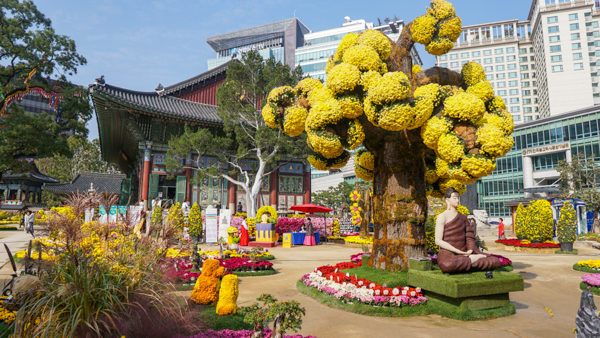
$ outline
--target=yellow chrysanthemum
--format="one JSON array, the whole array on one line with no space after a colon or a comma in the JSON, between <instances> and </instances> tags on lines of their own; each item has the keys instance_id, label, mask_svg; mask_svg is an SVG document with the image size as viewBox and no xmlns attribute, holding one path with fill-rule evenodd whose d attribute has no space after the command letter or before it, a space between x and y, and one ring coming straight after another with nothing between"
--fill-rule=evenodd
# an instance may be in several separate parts
<instances>
[{"instance_id":1,"label":"yellow chrysanthemum","mask_svg":"<svg viewBox=\"0 0 600 338\"><path fill-rule=\"evenodd\" d=\"M374 176L374 172L363 167L359 165L355 165L355 173L357 177L366 181L372 181Z\"/></svg>"},{"instance_id":2,"label":"yellow chrysanthemum","mask_svg":"<svg viewBox=\"0 0 600 338\"><path fill-rule=\"evenodd\" d=\"M341 39L339 44L334 55L334 59L337 60L342 60L342 58L346 50L351 47L357 44L359 36L357 33L348 33Z\"/></svg>"},{"instance_id":3,"label":"yellow chrysanthemum","mask_svg":"<svg viewBox=\"0 0 600 338\"><path fill-rule=\"evenodd\" d=\"M289 136L294 137L298 136L304 132L305 122L307 118L308 112L305 108L298 106L289 107L285 110L284 121L284 132Z\"/></svg>"},{"instance_id":4,"label":"yellow chrysanthemum","mask_svg":"<svg viewBox=\"0 0 600 338\"><path fill-rule=\"evenodd\" d=\"M381 60L387 60L391 53L391 42L389 38L380 31L370 29L363 32L358 38L358 44L368 46L374 49L378 54Z\"/></svg>"},{"instance_id":5,"label":"yellow chrysanthemum","mask_svg":"<svg viewBox=\"0 0 600 338\"><path fill-rule=\"evenodd\" d=\"M379 72L375 71L370 71L362 73L360 83L358 84L362 85L364 90L367 91L373 86L375 85L381 80L382 76Z\"/></svg>"},{"instance_id":6,"label":"yellow chrysanthemum","mask_svg":"<svg viewBox=\"0 0 600 338\"><path fill-rule=\"evenodd\" d=\"M347 141L346 141L348 149L352 150L356 148L362 144L365 138L364 130L362 124L356 119L349 122Z\"/></svg>"},{"instance_id":7,"label":"yellow chrysanthemum","mask_svg":"<svg viewBox=\"0 0 600 338\"><path fill-rule=\"evenodd\" d=\"M311 154L307 158L308 161L315 169L320 170L326 170L328 169L327 165L327 161L323 158L319 156Z\"/></svg>"},{"instance_id":8,"label":"yellow chrysanthemum","mask_svg":"<svg viewBox=\"0 0 600 338\"><path fill-rule=\"evenodd\" d=\"M488 111L497 113L503 110L506 110L506 106L504 101L502 97L498 96L496 96L490 101L489 101L487 105Z\"/></svg>"},{"instance_id":9,"label":"yellow chrysanthemum","mask_svg":"<svg viewBox=\"0 0 600 338\"><path fill-rule=\"evenodd\" d=\"M326 63L325 70L326 74L327 74L337 65L341 63L341 60L334 59L333 55L332 57L329 58Z\"/></svg>"},{"instance_id":10,"label":"yellow chrysanthemum","mask_svg":"<svg viewBox=\"0 0 600 338\"><path fill-rule=\"evenodd\" d=\"M432 40L429 44L427 44L425 48L427 52L433 55L439 56L445 54L452 49L454 45L454 41L451 40L447 38L437 37Z\"/></svg>"},{"instance_id":11,"label":"yellow chrysanthemum","mask_svg":"<svg viewBox=\"0 0 600 338\"><path fill-rule=\"evenodd\" d=\"M334 97L333 93L330 89L325 86L322 86L322 87L314 89L310 91L307 97L308 100L311 105L315 105L316 103L332 99L334 99Z\"/></svg>"},{"instance_id":12,"label":"yellow chrysanthemum","mask_svg":"<svg viewBox=\"0 0 600 338\"><path fill-rule=\"evenodd\" d=\"M512 137L505 136L503 130L493 125L489 124L481 127L477 130L477 140L480 145L481 143L481 150L485 153L491 156L496 157L500 157L506 154L512 147L514 142Z\"/></svg>"},{"instance_id":13,"label":"yellow chrysanthemum","mask_svg":"<svg viewBox=\"0 0 600 338\"><path fill-rule=\"evenodd\" d=\"M353 119L357 118L363 114L363 108L361 103L356 96L344 96L337 99L341 111L344 118Z\"/></svg>"},{"instance_id":14,"label":"yellow chrysanthemum","mask_svg":"<svg viewBox=\"0 0 600 338\"><path fill-rule=\"evenodd\" d=\"M343 56L343 62L356 66L361 71L379 70L381 66L381 60L376 50L366 45L356 45L347 49Z\"/></svg>"},{"instance_id":15,"label":"yellow chrysanthemum","mask_svg":"<svg viewBox=\"0 0 600 338\"><path fill-rule=\"evenodd\" d=\"M353 91L358 84L360 80L361 74L360 70L354 65L347 63L342 63L335 66L331 70L327 75L327 87L335 94L342 94L348 92Z\"/></svg>"},{"instance_id":16,"label":"yellow chrysanthemum","mask_svg":"<svg viewBox=\"0 0 600 338\"><path fill-rule=\"evenodd\" d=\"M436 19L441 20L449 18L455 16L456 12L454 6L450 2L443 0L431 0L430 6L431 7L427 9L427 13L435 17Z\"/></svg>"},{"instance_id":17,"label":"yellow chrysanthemum","mask_svg":"<svg viewBox=\"0 0 600 338\"><path fill-rule=\"evenodd\" d=\"M266 125L270 128L274 129L278 127L276 122L276 118L274 112L274 111L270 104L268 104L263 107L261 114L264 120Z\"/></svg>"},{"instance_id":18,"label":"yellow chrysanthemum","mask_svg":"<svg viewBox=\"0 0 600 338\"><path fill-rule=\"evenodd\" d=\"M414 120L414 112L412 107L408 104L399 103L401 104L394 104L383 107L380 112L380 117L377 123L380 127L386 130L393 131L398 131L402 130L407 129L411 126Z\"/></svg>"},{"instance_id":19,"label":"yellow chrysanthemum","mask_svg":"<svg viewBox=\"0 0 600 338\"><path fill-rule=\"evenodd\" d=\"M410 82L407 76L402 72L391 72L385 74L379 82L369 89L367 96L367 99L374 104L380 105L398 102L407 98L410 94L411 87L410 86Z\"/></svg>"},{"instance_id":20,"label":"yellow chrysanthemum","mask_svg":"<svg viewBox=\"0 0 600 338\"><path fill-rule=\"evenodd\" d=\"M370 170L374 170L374 166L375 166L374 162L375 158L373 154L374 153L364 150L361 151L358 151L355 155L355 162L366 169Z\"/></svg>"},{"instance_id":21,"label":"yellow chrysanthemum","mask_svg":"<svg viewBox=\"0 0 600 338\"><path fill-rule=\"evenodd\" d=\"M428 184L432 184L436 182L439 178L436 172L436 170L432 169L427 169L425 173L425 179Z\"/></svg>"},{"instance_id":22,"label":"yellow chrysanthemum","mask_svg":"<svg viewBox=\"0 0 600 338\"><path fill-rule=\"evenodd\" d=\"M485 107L484 102L474 94L466 93L459 93L448 98L444 102L444 106L443 115L463 121L469 121L476 122L482 117L486 110Z\"/></svg>"},{"instance_id":23,"label":"yellow chrysanthemum","mask_svg":"<svg viewBox=\"0 0 600 338\"><path fill-rule=\"evenodd\" d=\"M513 132L514 128L514 123L512 115L508 112L508 111L504 110L499 113L503 121L501 128L505 133L505 135L509 136Z\"/></svg>"},{"instance_id":24,"label":"yellow chrysanthemum","mask_svg":"<svg viewBox=\"0 0 600 338\"><path fill-rule=\"evenodd\" d=\"M432 15L427 14L416 18L412 21L411 32L413 40L416 42L426 45L430 43L435 33L438 20Z\"/></svg>"},{"instance_id":25,"label":"yellow chrysanthemum","mask_svg":"<svg viewBox=\"0 0 600 338\"><path fill-rule=\"evenodd\" d=\"M438 142L437 153L439 157L446 161L450 163L454 163L459 161L464 155L464 145L460 139L456 136L452 134L445 134L440 137Z\"/></svg>"},{"instance_id":26,"label":"yellow chrysanthemum","mask_svg":"<svg viewBox=\"0 0 600 338\"><path fill-rule=\"evenodd\" d=\"M442 180L440 183L440 190L443 191L447 190L449 188L453 188L461 194L463 194L466 190L466 185L463 183L457 180L451 179L447 180Z\"/></svg>"},{"instance_id":27,"label":"yellow chrysanthemum","mask_svg":"<svg viewBox=\"0 0 600 338\"><path fill-rule=\"evenodd\" d=\"M341 155L344 150L340 138L336 135L330 132L321 131L319 132L307 132L308 136L307 141L310 147L317 153L328 159L332 159L337 157Z\"/></svg>"},{"instance_id":28,"label":"yellow chrysanthemum","mask_svg":"<svg viewBox=\"0 0 600 338\"><path fill-rule=\"evenodd\" d=\"M421 72L422 72L422 67L419 65L418 64L414 64L412 67L412 74L415 75Z\"/></svg>"},{"instance_id":29,"label":"yellow chrysanthemum","mask_svg":"<svg viewBox=\"0 0 600 338\"><path fill-rule=\"evenodd\" d=\"M452 123L448 119L439 116L435 116L430 119L426 123L421 130L421 136L425 145L429 148L434 150L437 149L437 144L439 139L442 135L446 134L450 131L452 127Z\"/></svg>"},{"instance_id":30,"label":"yellow chrysanthemum","mask_svg":"<svg viewBox=\"0 0 600 338\"><path fill-rule=\"evenodd\" d=\"M291 104L295 98L295 93L293 88L289 86L283 86L272 89L269 94L266 101L281 107L285 107Z\"/></svg>"},{"instance_id":31,"label":"yellow chrysanthemum","mask_svg":"<svg viewBox=\"0 0 600 338\"><path fill-rule=\"evenodd\" d=\"M448 178L449 176L449 172L450 170L448 162L445 161L438 157L435 161L435 166L436 174L441 178Z\"/></svg>"},{"instance_id":32,"label":"yellow chrysanthemum","mask_svg":"<svg viewBox=\"0 0 600 338\"><path fill-rule=\"evenodd\" d=\"M305 96L312 91L312 90L321 88L323 85L321 81L319 79L313 78L308 77L298 82L294 88L296 90L297 94L301 96Z\"/></svg>"},{"instance_id":33,"label":"yellow chrysanthemum","mask_svg":"<svg viewBox=\"0 0 600 338\"><path fill-rule=\"evenodd\" d=\"M466 63L463 67L461 72L463 79L468 86L472 86L486 79L484 68L480 64L471 61Z\"/></svg>"},{"instance_id":34,"label":"yellow chrysanthemum","mask_svg":"<svg viewBox=\"0 0 600 338\"><path fill-rule=\"evenodd\" d=\"M480 81L480 82L474 85L467 88L466 92L469 93L473 94L480 98L482 101L486 102L490 100L494 97L494 91L492 85L487 81Z\"/></svg>"},{"instance_id":35,"label":"yellow chrysanthemum","mask_svg":"<svg viewBox=\"0 0 600 338\"><path fill-rule=\"evenodd\" d=\"M344 150L341 155L335 158L328 160L327 164L330 169L339 169L345 166L347 163L350 157L350 153L349 152Z\"/></svg>"},{"instance_id":36,"label":"yellow chrysanthemum","mask_svg":"<svg viewBox=\"0 0 600 338\"><path fill-rule=\"evenodd\" d=\"M461 168L471 176L476 178L480 178L486 176L490 174L494 171L496 167L496 163L492 160L481 156L464 156L461 162Z\"/></svg>"},{"instance_id":37,"label":"yellow chrysanthemum","mask_svg":"<svg viewBox=\"0 0 600 338\"><path fill-rule=\"evenodd\" d=\"M448 175L450 179L458 180L459 181L464 183L470 180L471 178L468 173L463 170L459 167L455 168L451 168Z\"/></svg>"},{"instance_id":38,"label":"yellow chrysanthemum","mask_svg":"<svg viewBox=\"0 0 600 338\"><path fill-rule=\"evenodd\" d=\"M460 18L456 16L452 18L440 23L439 28L439 33L438 33L440 37L446 38L452 41L456 41L459 37L462 32L462 22Z\"/></svg>"},{"instance_id":39,"label":"yellow chrysanthemum","mask_svg":"<svg viewBox=\"0 0 600 338\"><path fill-rule=\"evenodd\" d=\"M342 113L337 100L333 99L330 99L322 101L318 101L312 105L307 117L306 122L306 130L317 130L322 128L330 124L334 124L340 121L343 117Z\"/></svg>"}]
</instances>

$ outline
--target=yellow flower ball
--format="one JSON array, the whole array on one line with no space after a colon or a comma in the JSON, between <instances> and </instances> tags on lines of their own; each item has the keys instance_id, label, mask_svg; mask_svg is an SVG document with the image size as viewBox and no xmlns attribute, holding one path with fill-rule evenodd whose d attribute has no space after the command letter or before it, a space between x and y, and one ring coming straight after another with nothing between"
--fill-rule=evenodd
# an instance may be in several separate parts
<instances>
[{"instance_id":1,"label":"yellow flower ball","mask_svg":"<svg viewBox=\"0 0 600 338\"><path fill-rule=\"evenodd\" d=\"M502 97L499 96L495 96L492 100L488 102L487 107L488 107L488 111L492 112L497 113L503 110L506 110L506 106L504 101Z\"/></svg>"},{"instance_id":2,"label":"yellow flower ball","mask_svg":"<svg viewBox=\"0 0 600 338\"><path fill-rule=\"evenodd\" d=\"M267 102L274 104L278 106L285 107L291 104L295 98L295 93L293 88L289 86L283 86L272 89L267 98Z\"/></svg>"},{"instance_id":3,"label":"yellow flower ball","mask_svg":"<svg viewBox=\"0 0 600 338\"><path fill-rule=\"evenodd\" d=\"M348 134L346 142L347 144L347 148L351 150L356 148L362 144L365 138L364 130L362 125L358 119L350 120L347 134Z\"/></svg>"},{"instance_id":4,"label":"yellow flower ball","mask_svg":"<svg viewBox=\"0 0 600 338\"><path fill-rule=\"evenodd\" d=\"M313 104L308 114L306 121L306 130L317 130L322 128L330 124L335 124L342 120L343 116L337 100L333 99L329 99L322 101L318 101Z\"/></svg>"},{"instance_id":5,"label":"yellow flower ball","mask_svg":"<svg viewBox=\"0 0 600 338\"><path fill-rule=\"evenodd\" d=\"M346 50L351 47L357 44L359 36L359 34L355 33L348 33L341 39L339 44L334 55L334 60L338 61L342 60L342 58Z\"/></svg>"},{"instance_id":6,"label":"yellow flower ball","mask_svg":"<svg viewBox=\"0 0 600 338\"><path fill-rule=\"evenodd\" d=\"M393 131L398 131L402 130L407 129L411 126L413 122L415 117L414 112L412 108L409 104L394 104L385 106L380 110L379 119L377 122L378 126L386 130Z\"/></svg>"},{"instance_id":7,"label":"yellow flower ball","mask_svg":"<svg viewBox=\"0 0 600 338\"><path fill-rule=\"evenodd\" d=\"M378 54L381 60L387 60L391 53L391 41L386 35L381 32L377 30L370 29L363 32L358 38L358 44L368 46L374 49Z\"/></svg>"},{"instance_id":8,"label":"yellow flower ball","mask_svg":"<svg viewBox=\"0 0 600 338\"><path fill-rule=\"evenodd\" d=\"M306 96L313 90L322 88L323 86L322 82L319 79L313 78L308 77L298 82L294 88L299 96Z\"/></svg>"},{"instance_id":9,"label":"yellow flower ball","mask_svg":"<svg viewBox=\"0 0 600 338\"><path fill-rule=\"evenodd\" d=\"M322 86L322 87L311 90L308 94L307 98L310 104L310 105L314 105L320 102L328 100L334 99L334 97L333 93L330 89L325 86Z\"/></svg>"},{"instance_id":10,"label":"yellow flower ball","mask_svg":"<svg viewBox=\"0 0 600 338\"><path fill-rule=\"evenodd\" d=\"M434 16L428 14L418 17L412 22L411 29L412 38L416 42L426 45L431 42L436 30L436 26L438 21Z\"/></svg>"},{"instance_id":11,"label":"yellow flower ball","mask_svg":"<svg viewBox=\"0 0 600 338\"><path fill-rule=\"evenodd\" d=\"M330 169L339 169L345 166L347 163L350 157L350 153L349 152L344 150L341 155L335 158L328 160L327 164Z\"/></svg>"},{"instance_id":12,"label":"yellow flower ball","mask_svg":"<svg viewBox=\"0 0 600 338\"><path fill-rule=\"evenodd\" d=\"M439 105L439 99L441 95L441 85L434 83L424 85L417 88L414 93L414 98L426 98L432 101L434 105Z\"/></svg>"},{"instance_id":13,"label":"yellow flower ball","mask_svg":"<svg viewBox=\"0 0 600 338\"><path fill-rule=\"evenodd\" d=\"M411 88L409 78L402 72L391 72L385 74L379 82L369 89L367 96L368 100L375 104L380 105L394 103L409 98Z\"/></svg>"},{"instance_id":14,"label":"yellow flower ball","mask_svg":"<svg viewBox=\"0 0 600 338\"><path fill-rule=\"evenodd\" d=\"M350 64L356 66L361 71L379 70L381 66L381 60L375 49L372 48L366 45L356 45L347 49L342 59L344 63Z\"/></svg>"},{"instance_id":15,"label":"yellow flower ball","mask_svg":"<svg viewBox=\"0 0 600 338\"><path fill-rule=\"evenodd\" d=\"M261 114L266 125L270 128L274 129L278 128L276 121L276 117L273 109L270 104L266 104L263 108Z\"/></svg>"},{"instance_id":16,"label":"yellow flower ball","mask_svg":"<svg viewBox=\"0 0 600 338\"><path fill-rule=\"evenodd\" d=\"M445 0L431 0L430 6L431 7L427 9L427 13L435 17L436 19L441 20L449 18L455 16L456 12L454 6L449 2Z\"/></svg>"},{"instance_id":17,"label":"yellow flower ball","mask_svg":"<svg viewBox=\"0 0 600 338\"><path fill-rule=\"evenodd\" d=\"M445 134L440 137L438 143L437 152L438 156L449 163L454 163L459 161L464 155L464 145L462 141L456 136L452 134Z\"/></svg>"},{"instance_id":18,"label":"yellow flower ball","mask_svg":"<svg viewBox=\"0 0 600 338\"><path fill-rule=\"evenodd\" d=\"M471 180L471 178L468 173L463 170L459 167L455 168L450 168L448 177L451 179L457 180L464 183L470 180Z\"/></svg>"},{"instance_id":19,"label":"yellow flower ball","mask_svg":"<svg viewBox=\"0 0 600 338\"><path fill-rule=\"evenodd\" d=\"M494 171L496 167L496 162L488 158L481 156L474 156L468 155L464 156L461 162L461 168L471 176L476 178L480 178L486 176L490 174Z\"/></svg>"},{"instance_id":20,"label":"yellow flower ball","mask_svg":"<svg viewBox=\"0 0 600 338\"><path fill-rule=\"evenodd\" d=\"M363 108L361 103L357 97L348 95L348 96L339 97L337 100L343 116L344 118L353 119L360 117L363 113Z\"/></svg>"},{"instance_id":21,"label":"yellow flower ball","mask_svg":"<svg viewBox=\"0 0 600 338\"><path fill-rule=\"evenodd\" d=\"M412 67L412 74L415 75L423 71L421 66L417 64L414 64Z\"/></svg>"},{"instance_id":22,"label":"yellow flower ball","mask_svg":"<svg viewBox=\"0 0 600 338\"><path fill-rule=\"evenodd\" d=\"M449 180L442 180L440 183L440 190L443 191L447 190L449 188L453 188L461 194L463 194L466 190L466 185L463 183L457 180L451 179L447 179Z\"/></svg>"},{"instance_id":23,"label":"yellow flower ball","mask_svg":"<svg viewBox=\"0 0 600 338\"><path fill-rule=\"evenodd\" d=\"M374 176L374 172L365 168L361 166L356 164L355 167L355 173L357 177L366 181L372 181Z\"/></svg>"},{"instance_id":24,"label":"yellow flower ball","mask_svg":"<svg viewBox=\"0 0 600 338\"><path fill-rule=\"evenodd\" d=\"M375 85L381 80L382 76L379 72L375 71L370 71L362 73L360 82L359 83L363 88L367 92L371 87Z\"/></svg>"},{"instance_id":25,"label":"yellow flower ball","mask_svg":"<svg viewBox=\"0 0 600 338\"><path fill-rule=\"evenodd\" d=\"M503 109L500 113L500 117L502 118L503 122L500 128L504 131L505 135L509 136L513 132L514 128L514 123L512 115L507 111Z\"/></svg>"},{"instance_id":26,"label":"yellow flower ball","mask_svg":"<svg viewBox=\"0 0 600 338\"><path fill-rule=\"evenodd\" d=\"M500 157L506 154L512 147L514 142L512 137L505 136L503 130L491 124L488 124L483 126L477 130L477 141L481 146L481 150L485 153L493 157Z\"/></svg>"},{"instance_id":27,"label":"yellow flower ball","mask_svg":"<svg viewBox=\"0 0 600 338\"><path fill-rule=\"evenodd\" d=\"M304 132L305 122L307 118L308 112L305 108L298 106L292 106L285 109L284 122L284 131L288 136L293 137L298 136Z\"/></svg>"},{"instance_id":28,"label":"yellow flower ball","mask_svg":"<svg viewBox=\"0 0 600 338\"><path fill-rule=\"evenodd\" d=\"M355 155L355 162L366 169L370 170L374 170L375 163L374 162L375 158L373 153L370 152L365 150L360 150L362 151L358 151Z\"/></svg>"},{"instance_id":29,"label":"yellow flower ball","mask_svg":"<svg viewBox=\"0 0 600 338\"><path fill-rule=\"evenodd\" d=\"M341 63L341 59L335 59L333 55L332 57L331 57L327 60L325 70L326 74L327 74L337 65Z\"/></svg>"},{"instance_id":30,"label":"yellow flower ball","mask_svg":"<svg viewBox=\"0 0 600 338\"><path fill-rule=\"evenodd\" d=\"M485 102L489 101L490 100L494 97L494 91L492 85L487 81L482 81L480 82L467 88L466 93L470 93L475 95Z\"/></svg>"},{"instance_id":31,"label":"yellow flower ball","mask_svg":"<svg viewBox=\"0 0 600 338\"><path fill-rule=\"evenodd\" d=\"M353 91L358 84L360 80L361 74L360 70L354 65L347 63L342 63L330 69L332 70L327 74L327 87L335 94L342 94L348 92Z\"/></svg>"},{"instance_id":32,"label":"yellow flower ball","mask_svg":"<svg viewBox=\"0 0 600 338\"><path fill-rule=\"evenodd\" d=\"M449 163L445 161L438 157L435 161L435 166L436 174L441 178L448 178L450 170Z\"/></svg>"},{"instance_id":33,"label":"yellow flower ball","mask_svg":"<svg viewBox=\"0 0 600 338\"><path fill-rule=\"evenodd\" d=\"M427 169L425 173L425 179L428 184L432 184L438 181L439 178L436 172L436 170L432 169Z\"/></svg>"},{"instance_id":34,"label":"yellow flower ball","mask_svg":"<svg viewBox=\"0 0 600 338\"><path fill-rule=\"evenodd\" d=\"M415 99L414 106L411 105L413 119L412 123L408 127L409 131L410 130L422 127L430 118L435 108L434 101L437 100L433 97L427 96L422 97L416 97Z\"/></svg>"},{"instance_id":35,"label":"yellow flower ball","mask_svg":"<svg viewBox=\"0 0 600 338\"><path fill-rule=\"evenodd\" d=\"M452 41L456 41L459 37L462 32L462 22L460 18L456 16L452 18L447 20L440 23L439 28L439 33L438 33L440 37L446 38Z\"/></svg>"},{"instance_id":36,"label":"yellow flower ball","mask_svg":"<svg viewBox=\"0 0 600 338\"><path fill-rule=\"evenodd\" d=\"M448 38L436 37L428 44L427 44L425 48L427 52L433 55L439 56L445 54L449 51L454 47L454 42Z\"/></svg>"},{"instance_id":37,"label":"yellow flower ball","mask_svg":"<svg viewBox=\"0 0 600 338\"><path fill-rule=\"evenodd\" d=\"M309 146L317 153L328 159L332 159L341 155L344 150L340 138L336 135L330 132L322 131L315 132L307 132L308 136L307 141Z\"/></svg>"},{"instance_id":38,"label":"yellow flower ball","mask_svg":"<svg viewBox=\"0 0 600 338\"><path fill-rule=\"evenodd\" d=\"M458 93L448 98L444 102L444 109L442 113L446 116L463 121L467 121L476 122L482 117L486 110L484 102L474 94L464 93Z\"/></svg>"},{"instance_id":39,"label":"yellow flower ball","mask_svg":"<svg viewBox=\"0 0 600 338\"><path fill-rule=\"evenodd\" d=\"M327 170L328 168L326 159L322 158L322 157L315 154L312 154L307 157L308 162L316 169L319 170Z\"/></svg>"},{"instance_id":40,"label":"yellow flower ball","mask_svg":"<svg viewBox=\"0 0 600 338\"><path fill-rule=\"evenodd\" d=\"M435 116L428 120L421 130L421 136L425 145L429 148L433 150L437 149L437 144L439 139L442 135L446 134L450 131L452 127L452 123L447 118L439 116Z\"/></svg>"},{"instance_id":41,"label":"yellow flower ball","mask_svg":"<svg viewBox=\"0 0 600 338\"><path fill-rule=\"evenodd\" d=\"M471 61L466 63L463 67L461 73L463 79L468 86L472 86L482 81L486 80L486 77L484 69L480 64Z\"/></svg>"}]
</instances>

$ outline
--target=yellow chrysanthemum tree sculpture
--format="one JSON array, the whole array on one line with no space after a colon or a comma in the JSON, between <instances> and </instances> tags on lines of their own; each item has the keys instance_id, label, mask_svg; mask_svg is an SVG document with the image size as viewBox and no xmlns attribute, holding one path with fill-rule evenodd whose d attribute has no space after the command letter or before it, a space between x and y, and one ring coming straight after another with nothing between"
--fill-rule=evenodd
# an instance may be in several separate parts
<instances>
[{"instance_id":1,"label":"yellow chrysanthemum tree sculpture","mask_svg":"<svg viewBox=\"0 0 600 338\"><path fill-rule=\"evenodd\" d=\"M393 271L407 269L409 258L425 256L424 224L427 211L427 192L434 194L451 187L463 192L467 185L495 170L496 159L509 151L514 143L511 136L513 128L512 118L500 97L496 96L481 66L475 63L466 63L460 73L437 67L425 70L412 63L411 51L416 43L422 43L430 54L438 55L447 54L462 31L461 20L456 15L454 7L446 0L432 0L426 14L406 25L395 43L377 30L368 30L360 34L349 33L342 39L336 52L327 63L327 84L307 77L294 87L278 87L271 92L262 111L263 118L269 127L280 129L292 137L306 132L308 146L311 151L307 161L320 170L344 167L354 150L356 176L373 182L373 208L375 227L374 243L370 263L374 267Z\"/></svg>"}]
</instances>

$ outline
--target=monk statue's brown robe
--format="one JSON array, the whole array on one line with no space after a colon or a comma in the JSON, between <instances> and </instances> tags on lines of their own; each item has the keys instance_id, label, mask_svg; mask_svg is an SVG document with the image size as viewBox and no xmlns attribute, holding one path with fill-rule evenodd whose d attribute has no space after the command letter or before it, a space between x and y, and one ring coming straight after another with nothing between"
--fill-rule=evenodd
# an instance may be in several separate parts
<instances>
[{"instance_id":1,"label":"monk statue's brown robe","mask_svg":"<svg viewBox=\"0 0 600 338\"><path fill-rule=\"evenodd\" d=\"M485 255L488 257L481 258L472 264L468 256L456 254L447 250L440 248L437 261L441 270L446 273L460 273L472 271L491 270L498 269L501 265L499 259L492 255ZM466 216L459 213L454 219L444 225L443 240L447 242L459 250L464 251L472 250L474 254L483 254L479 249L476 243L474 227L469 223Z\"/></svg>"}]
</instances>

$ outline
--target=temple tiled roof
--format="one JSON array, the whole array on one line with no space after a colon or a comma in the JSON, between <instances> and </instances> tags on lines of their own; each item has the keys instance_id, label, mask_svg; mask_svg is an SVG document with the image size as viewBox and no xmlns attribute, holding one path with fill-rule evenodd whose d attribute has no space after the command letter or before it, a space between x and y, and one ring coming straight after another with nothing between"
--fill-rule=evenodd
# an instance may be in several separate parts
<instances>
[{"instance_id":1,"label":"temple tiled roof","mask_svg":"<svg viewBox=\"0 0 600 338\"><path fill-rule=\"evenodd\" d=\"M58 183L59 181L54 178L41 173L36 170L30 170L32 171L17 173L7 172L2 175L2 180L5 181L16 180L23 179L43 183Z\"/></svg>"},{"instance_id":2,"label":"temple tiled roof","mask_svg":"<svg viewBox=\"0 0 600 338\"><path fill-rule=\"evenodd\" d=\"M216 106L198 103L163 94L160 95L156 92L140 92L105 84L96 83L89 86L90 91L96 102L99 97L111 101L117 101L124 105L163 117L167 117L196 122L201 122L217 124L221 124L222 120L218 115Z\"/></svg>"},{"instance_id":3,"label":"temple tiled roof","mask_svg":"<svg viewBox=\"0 0 600 338\"><path fill-rule=\"evenodd\" d=\"M65 184L44 184L44 190L50 191L55 193L64 194L79 192L87 192L92 185L96 192L112 194L120 194L121 190L121 182L127 177L122 174L113 174L99 173L85 172L78 175L71 183Z\"/></svg>"},{"instance_id":4,"label":"temple tiled roof","mask_svg":"<svg viewBox=\"0 0 600 338\"><path fill-rule=\"evenodd\" d=\"M169 86L164 87L164 94L169 95L178 91L186 89L194 85L210 79L210 78L218 76L225 73L231 61L225 63L198 75L193 77Z\"/></svg>"}]
</instances>

